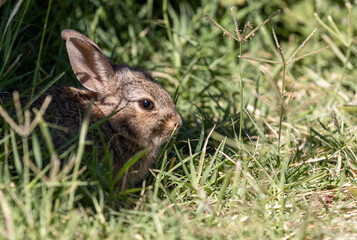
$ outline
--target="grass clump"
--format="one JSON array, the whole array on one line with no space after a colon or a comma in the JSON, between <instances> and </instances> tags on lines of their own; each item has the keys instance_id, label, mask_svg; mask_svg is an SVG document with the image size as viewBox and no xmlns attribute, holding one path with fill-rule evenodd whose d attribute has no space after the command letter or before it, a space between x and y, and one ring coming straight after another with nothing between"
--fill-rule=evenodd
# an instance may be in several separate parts
<instances>
[{"instance_id":1,"label":"grass clump","mask_svg":"<svg viewBox=\"0 0 357 240\"><path fill-rule=\"evenodd\" d=\"M15 93L14 102L7 105L1 98L0 159L0 238L18 238L111 239L115 238L136 239L177 239L296 238L355 238L356 168L356 71L353 67L356 63L355 26L352 19L357 13L355 3L342 4L335 1L289 3L285 1L240 2L238 14L223 1L206 3L197 1L180 3L147 1L139 3L132 1L64 1L42 2L30 1L6 1L0 8L1 57L0 94L21 90L20 96ZM156 165L141 186L122 191L114 187L115 179L111 174L112 160L110 151L100 160L97 148L85 138L87 132L99 127L84 121L80 134L59 154L54 150L51 138L52 126L42 120L44 108L31 117L28 110L36 95L24 106L19 106L17 99L32 93L37 86L44 90L53 85L76 85L60 35L64 28L72 28L89 35L115 62L138 65L152 73L175 98L184 123L177 139L164 146ZM5 109L14 108L15 114L6 116ZM203 18L207 18L220 29L215 29ZM274 27L266 25L267 21L274 21ZM83 146L91 146L88 152Z\"/></svg>"}]
</instances>

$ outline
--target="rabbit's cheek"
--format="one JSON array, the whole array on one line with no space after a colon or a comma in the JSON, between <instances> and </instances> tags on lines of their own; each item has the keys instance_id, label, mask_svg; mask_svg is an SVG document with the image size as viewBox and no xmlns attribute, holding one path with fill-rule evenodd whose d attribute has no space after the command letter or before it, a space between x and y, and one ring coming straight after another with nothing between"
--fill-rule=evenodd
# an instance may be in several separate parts
<instances>
[{"instance_id":1,"label":"rabbit's cheek","mask_svg":"<svg viewBox=\"0 0 357 240\"><path fill-rule=\"evenodd\" d=\"M119 100L118 101L118 97L114 96L112 96L107 98L100 104L101 112L102 110L103 114L107 116L108 115L112 113L117 110L119 110L125 106L126 104L127 106L127 101Z\"/></svg>"},{"instance_id":2,"label":"rabbit's cheek","mask_svg":"<svg viewBox=\"0 0 357 240\"><path fill-rule=\"evenodd\" d=\"M124 111L123 112L119 112L118 116L115 118L110 119L110 122L115 131L121 135L125 136L131 139L136 139L139 135L137 127L136 129L135 116L130 115Z\"/></svg>"}]
</instances>

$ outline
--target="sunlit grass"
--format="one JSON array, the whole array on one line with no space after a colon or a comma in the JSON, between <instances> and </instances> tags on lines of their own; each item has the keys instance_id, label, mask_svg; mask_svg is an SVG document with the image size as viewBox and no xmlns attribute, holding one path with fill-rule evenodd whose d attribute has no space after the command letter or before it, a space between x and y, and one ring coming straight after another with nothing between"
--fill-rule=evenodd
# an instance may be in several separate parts
<instances>
[{"instance_id":1,"label":"sunlit grass","mask_svg":"<svg viewBox=\"0 0 357 240\"><path fill-rule=\"evenodd\" d=\"M356 61L355 26L352 21L357 14L357 6L353 3L339 4L334 1L286 3L282 1L248 1L243 5L235 6L235 15L225 2L157 2L149 0L141 4L131 1L55 1L51 4L34 1L7 1L0 9L0 54L1 58L0 81L1 110L0 131L0 238L129 239L290 239L356 238L356 179L357 173L356 138ZM121 176L112 176L112 157L109 149L100 159L97 147L84 137L107 119L91 124L85 121L79 134L58 151L54 149L51 136L53 125L48 124L42 119L44 108L30 114L32 100L20 107L15 92L14 101L7 102L12 96L13 90L18 90L21 98L29 95L38 87L43 91L54 85L78 86L74 78L60 33L64 28L72 28L84 33L94 40L114 62L141 66L161 82L174 98L184 122L177 138L165 145L155 166L142 184L120 192L115 183ZM225 35L204 18L206 12L217 27L224 26ZM274 20L274 35L270 25L263 19ZM140 160L140 153L125 166Z\"/></svg>"}]
</instances>

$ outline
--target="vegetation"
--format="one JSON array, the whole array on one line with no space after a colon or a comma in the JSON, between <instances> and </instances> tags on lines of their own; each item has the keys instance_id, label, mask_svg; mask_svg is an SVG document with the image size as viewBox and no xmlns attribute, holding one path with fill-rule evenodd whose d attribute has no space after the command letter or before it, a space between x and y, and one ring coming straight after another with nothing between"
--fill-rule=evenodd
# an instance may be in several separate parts
<instances>
[{"instance_id":1,"label":"vegetation","mask_svg":"<svg viewBox=\"0 0 357 240\"><path fill-rule=\"evenodd\" d=\"M95 145L92 152L84 152L85 134L92 126L83 126L78 140L68 144L68 150L58 155L51 141L51 126L41 119L41 111L35 116L29 116L26 110L31 105L23 106L24 112L13 117L13 121L0 110L0 238L17 239L234 239L240 238L257 239L351 239L357 237L357 184L357 133L356 129L357 99L357 44L356 31L357 3L345 1L238 0L234 1L128 1L100 0L64 1L0 1L1 22L0 27L0 92L11 92L17 90L36 99L35 88L47 89L50 85L68 85L80 87L73 74L60 33L64 28L76 29L91 38L117 63L127 63L150 71L177 100L177 107L184 121L178 137L164 146L156 165L142 184L123 191L114 187L110 154L99 160ZM252 33L250 25L255 28L266 20L271 20ZM7 107L21 108L10 102Z\"/></svg>"}]
</instances>

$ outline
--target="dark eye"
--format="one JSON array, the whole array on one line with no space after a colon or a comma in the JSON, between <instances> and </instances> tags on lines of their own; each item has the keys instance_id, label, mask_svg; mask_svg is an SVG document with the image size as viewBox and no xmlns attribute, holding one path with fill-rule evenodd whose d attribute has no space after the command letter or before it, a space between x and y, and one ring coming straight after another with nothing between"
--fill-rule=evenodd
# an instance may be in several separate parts
<instances>
[{"instance_id":1,"label":"dark eye","mask_svg":"<svg viewBox=\"0 0 357 240\"><path fill-rule=\"evenodd\" d=\"M140 100L139 103L140 107L145 110L153 110L154 107L154 103L152 101L148 100Z\"/></svg>"}]
</instances>

